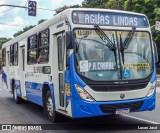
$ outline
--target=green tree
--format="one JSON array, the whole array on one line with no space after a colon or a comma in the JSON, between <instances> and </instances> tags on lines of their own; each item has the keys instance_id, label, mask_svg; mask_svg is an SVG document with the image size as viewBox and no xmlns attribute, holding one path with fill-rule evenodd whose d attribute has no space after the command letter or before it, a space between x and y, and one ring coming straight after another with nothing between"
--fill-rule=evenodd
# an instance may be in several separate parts
<instances>
[{"instance_id":1,"label":"green tree","mask_svg":"<svg viewBox=\"0 0 160 133\"><path fill-rule=\"evenodd\" d=\"M0 50L2 47L2 45L12 39L10 38L1 37L0 40Z\"/></svg>"},{"instance_id":2,"label":"green tree","mask_svg":"<svg viewBox=\"0 0 160 133\"><path fill-rule=\"evenodd\" d=\"M55 10L55 14L53 15L55 15L65 10L65 9L72 8L80 8L81 6L77 4L78 5L74 5L68 6L64 5L63 7L58 8Z\"/></svg>"},{"instance_id":3,"label":"green tree","mask_svg":"<svg viewBox=\"0 0 160 133\"><path fill-rule=\"evenodd\" d=\"M82 7L89 8L99 8L114 9L123 9L124 1L125 0L84 0L82 3Z\"/></svg>"},{"instance_id":4,"label":"green tree","mask_svg":"<svg viewBox=\"0 0 160 133\"><path fill-rule=\"evenodd\" d=\"M10 38L1 37L0 40L0 69L1 67L2 62L1 64L2 60L2 51L1 48L2 50L2 45L12 39Z\"/></svg>"},{"instance_id":5,"label":"green tree","mask_svg":"<svg viewBox=\"0 0 160 133\"><path fill-rule=\"evenodd\" d=\"M89 8L107 8L105 6L109 0L84 0L82 3L82 7Z\"/></svg>"},{"instance_id":6,"label":"green tree","mask_svg":"<svg viewBox=\"0 0 160 133\"><path fill-rule=\"evenodd\" d=\"M25 32L34 27L36 26L34 25L29 25L31 26L27 26L22 29L24 30L19 31L12 36L16 37Z\"/></svg>"},{"instance_id":7,"label":"green tree","mask_svg":"<svg viewBox=\"0 0 160 133\"><path fill-rule=\"evenodd\" d=\"M38 24L40 24L48 19L42 19L38 21Z\"/></svg>"},{"instance_id":8,"label":"green tree","mask_svg":"<svg viewBox=\"0 0 160 133\"><path fill-rule=\"evenodd\" d=\"M120 9L120 6L118 1L113 0L109 0L105 6L105 8L114 9Z\"/></svg>"},{"instance_id":9,"label":"green tree","mask_svg":"<svg viewBox=\"0 0 160 133\"><path fill-rule=\"evenodd\" d=\"M31 29L37 25L29 25L31 26L27 26L23 28L23 30L17 32L12 36L16 37L25 32ZM37 24L39 24L47 20L48 19L43 19L39 20Z\"/></svg>"},{"instance_id":10,"label":"green tree","mask_svg":"<svg viewBox=\"0 0 160 133\"><path fill-rule=\"evenodd\" d=\"M129 11L141 13L146 14L149 19L151 25L153 25L155 22L155 15L154 11L156 8L154 7L156 7L158 3L156 3L156 0L155 1L151 0L126 0L124 4L124 10Z\"/></svg>"},{"instance_id":11,"label":"green tree","mask_svg":"<svg viewBox=\"0 0 160 133\"><path fill-rule=\"evenodd\" d=\"M151 0L126 0L124 4L124 10L129 11L141 13L145 14L148 18L151 26L153 26L154 25L156 21L160 21L160 6L159 2L160 2L159 0L153 0L155 1ZM153 41L156 42L158 50L159 55L160 53L160 31L156 31L153 27L151 30L152 30Z\"/></svg>"}]
</instances>

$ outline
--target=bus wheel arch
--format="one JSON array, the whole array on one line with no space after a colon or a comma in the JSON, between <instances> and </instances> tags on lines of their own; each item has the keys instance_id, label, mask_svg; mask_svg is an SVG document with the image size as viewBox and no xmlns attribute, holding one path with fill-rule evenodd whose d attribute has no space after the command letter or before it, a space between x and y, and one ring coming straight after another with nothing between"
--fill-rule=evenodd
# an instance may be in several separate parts
<instances>
[{"instance_id":1,"label":"bus wheel arch","mask_svg":"<svg viewBox=\"0 0 160 133\"><path fill-rule=\"evenodd\" d=\"M22 100L17 94L16 88L15 81L16 80L12 79L12 89L13 99L16 104L18 104L22 102Z\"/></svg>"},{"instance_id":2,"label":"bus wheel arch","mask_svg":"<svg viewBox=\"0 0 160 133\"><path fill-rule=\"evenodd\" d=\"M54 123L55 122L57 122L58 118L58 117L59 113L58 115L55 109L55 105L52 96L53 98L52 92L48 84L44 84L42 90L43 102L44 114L48 116L49 120ZM52 114L51 112L52 109Z\"/></svg>"},{"instance_id":3,"label":"bus wheel arch","mask_svg":"<svg viewBox=\"0 0 160 133\"><path fill-rule=\"evenodd\" d=\"M45 105L45 97L47 93L47 91L50 91L50 88L48 84L44 84L42 88L42 98L43 108Z\"/></svg>"}]
</instances>

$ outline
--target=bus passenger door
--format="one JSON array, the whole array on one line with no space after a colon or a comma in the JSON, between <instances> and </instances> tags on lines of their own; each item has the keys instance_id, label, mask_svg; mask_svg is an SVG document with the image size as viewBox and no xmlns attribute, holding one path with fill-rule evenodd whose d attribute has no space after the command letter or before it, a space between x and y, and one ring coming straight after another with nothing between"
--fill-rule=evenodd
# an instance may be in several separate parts
<instances>
[{"instance_id":1,"label":"bus passenger door","mask_svg":"<svg viewBox=\"0 0 160 133\"><path fill-rule=\"evenodd\" d=\"M62 34L58 34L57 37L57 46L58 54L57 52L58 56L58 74L59 86L58 84L59 88L59 101L60 109L65 110L66 108L66 104L65 99L66 101L65 92L66 92L65 89L65 68L66 70L65 65L66 67L65 62L65 40L64 42L65 38L64 33L60 33Z\"/></svg>"},{"instance_id":2,"label":"bus passenger door","mask_svg":"<svg viewBox=\"0 0 160 133\"><path fill-rule=\"evenodd\" d=\"M7 51L6 60L6 70L7 80L7 84L8 88L6 88L10 91L11 91L10 82L10 56L9 51Z\"/></svg>"},{"instance_id":3,"label":"bus passenger door","mask_svg":"<svg viewBox=\"0 0 160 133\"><path fill-rule=\"evenodd\" d=\"M19 59L20 57L20 63L19 61L20 66L19 70L20 76L21 90L23 100L24 99L26 99L25 83L25 47L23 46L21 47L20 48L20 54Z\"/></svg>"}]
</instances>

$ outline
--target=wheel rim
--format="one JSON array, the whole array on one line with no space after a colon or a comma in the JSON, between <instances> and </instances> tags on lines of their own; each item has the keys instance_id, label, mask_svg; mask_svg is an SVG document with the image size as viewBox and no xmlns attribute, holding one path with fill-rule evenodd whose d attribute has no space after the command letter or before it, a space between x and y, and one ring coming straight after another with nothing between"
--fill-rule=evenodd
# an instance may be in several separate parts
<instances>
[{"instance_id":1,"label":"wheel rim","mask_svg":"<svg viewBox=\"0 0 160 133\"><path fill-rule=\"evenodd\" d=\"M48 97L47 102L47 110L50 116L53 116L53 107L52 98L50 97Z\"/></svg>"}]
</instances>

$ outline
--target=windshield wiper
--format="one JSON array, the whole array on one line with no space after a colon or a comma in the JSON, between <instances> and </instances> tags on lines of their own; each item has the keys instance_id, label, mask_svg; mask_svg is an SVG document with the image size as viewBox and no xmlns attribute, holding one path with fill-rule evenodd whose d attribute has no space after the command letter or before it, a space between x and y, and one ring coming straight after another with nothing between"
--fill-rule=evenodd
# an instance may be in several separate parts
<instances>
[{"instance_id":1,"label":"windshield wiper","mask_svg":"<svg viewBox=\"0 0 160 133\"><path fill-rule=\"evenodd\" d=\"M124 63L124 50L127 49L132 39L136 29L136 27L132 27L132 29L128 34L123 44L122 42L122 38L120 33L120 52L121 50L123 65Z\"/></svg>"},{"instance_id":2,"label":"windshield wiper","mask_svg":"<svg viewBox=\"0 0 160 133\"><path fill-rule=\"evenodd\" d=\"M136 30L136 27L132 27L132 31L129 32L123 44L123 48L126 49L127 49L130 42L131 41Z\"/></svg>"},{"instance_id":3,"label":"windshield wiper","mask_svg":"<svg viewBox=\"0 0 160 133\"><path fill-rule=\"evenodd\" d=\"M109 38L104 32L98 25L93 26L97 29L95 29L96 32L102 40L104 43L104 39L108 40L106 41L108 42L104 44L112 51L116 50L115 44L113 44L113 43Z\"/></svg>"},{"instance_id":4,"label":"windshield wiper","mask_svg":"<svg viewBox=\"0 0 160 133\"><path fill-rule=\"evenodd\" d=\"M105 43L105 47L106 46L112 51L114 51L114 53L116 65L117 67L117 57L116 48L115 39L114 35L112 35L113 39L113 42L112 42L102 29L97 25L95 25L93 26L97 29L95 29L96 32L102 40L104 42L104 39L108 41ZM104 45L104 43L102 44Z\"/></svg>"},{"instance_id":5,"label":"windshield wiper","mask_svg":"<svg viewBox=\"0 0 160 133\"><path fill-rule=\"evenodd\" d=\"M122 56L122 61L124 65L124 46L123 46L121 34L120 35L120 49Z\"/></svg>"}]
</instances>

